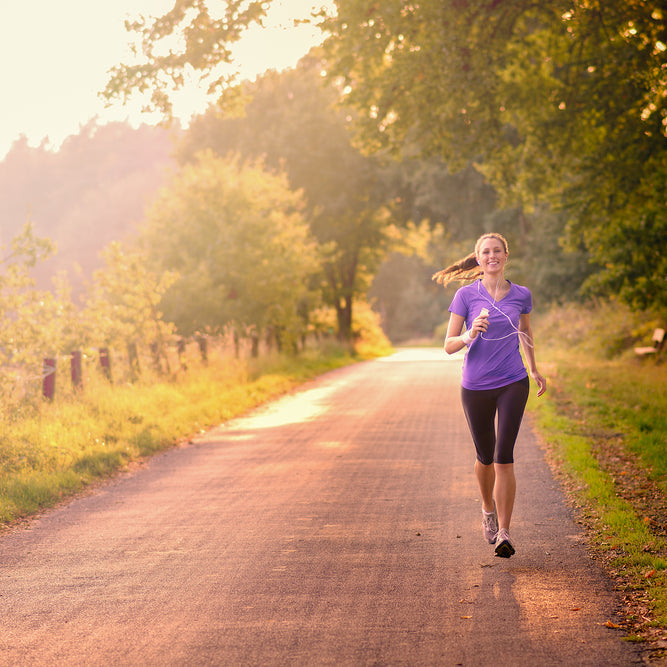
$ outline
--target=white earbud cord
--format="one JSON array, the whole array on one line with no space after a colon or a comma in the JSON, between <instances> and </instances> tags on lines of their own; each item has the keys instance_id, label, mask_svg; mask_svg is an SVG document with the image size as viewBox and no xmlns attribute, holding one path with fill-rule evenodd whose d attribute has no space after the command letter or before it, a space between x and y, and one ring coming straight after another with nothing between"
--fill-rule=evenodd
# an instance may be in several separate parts
<instances>
[{"instance_id":1,"label":"white earbud cord","mask_svg":"<svg viewBox=\"0 0 667 667\"><path fill-rule=\"evenodd\" d=\"M491 306L494 309L500 313L507 319L514 331L500 338L486 338L482 331L480 334L481 339L488 341L501 341L514 335L523 336L523 341L529 348L534 348L533 342L530 336L525 332L520 331L514 324L509 316L499 308L495 298L492 301L487 297L481 294L480 288L481 280L479 280L477 285L478 289L478 294L488 302ZM496 286L495 294L497 295L500 279L499 280Z\"/></svg>"}]
</instances>

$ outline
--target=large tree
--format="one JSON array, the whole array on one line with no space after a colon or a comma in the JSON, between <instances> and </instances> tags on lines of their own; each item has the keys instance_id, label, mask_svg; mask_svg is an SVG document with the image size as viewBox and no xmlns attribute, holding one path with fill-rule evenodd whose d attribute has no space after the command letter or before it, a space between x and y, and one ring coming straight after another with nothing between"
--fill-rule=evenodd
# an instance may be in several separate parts
<instances>
[{"instance_id":1,"label":"large tree","mask_svg":"<svg viewBox=\"0 0 667 667\"><path fill-rule=\"evenodd\" d=\"M327 23L333 76L342 77L349 92L347 101L361 111L362 134L367 145L399 151L416 139L426 151L454 160L476 158L499 192L502 203L529 211L540 198L568 213L567 237L573 246L583 242L600 269L589 285L619 292L627 300L638 306L653 302L667 309L667 282L654 276L665 274L665 258L656 251L655 239L667 235L665 204L667 129L666 12L658 3L639 0L563 0L546 3L453 0L449 2L431 0L410 4L397 1L339 0L337 17ZM631 240L632 253L626 252L626 239Z\"/></svg>"},{"instance_id":2,"label":"large tree","mask_svg":"<svg viewBox=\"0 0 667 667\"><path fill-rule=\"evenodd\" d=\"M321 272L320 288L326 303L336 310L339 337L347 340L351 334L353 301L365 293L386 245L385 230L387 219L386 203L387 193L384 168L379 160L365 156L353 145L344 113L336 106L340 94L335 87L322 85L322 62L314 55L303 59L295 69L281 73L269 72L255 81L228 92L234 100L240 97L245 101L242 114L235 115L215 107L193 121L181 147L180 158L187 163L197 151L210 148L223 157L232 151L247 161L262 159L264 166L274 172L284 171L292 188L303 192L306 206L306 218L313 236L318 243Z\"/></svg>"},{"instance_id":3,"label":"large tree","mask_svg":"<svg viewBox=\"0 0 667 667\"><path fill-rule=\"evenodd\" d=\"M185 334L208 330L220 330L228 324L251 327L259 334L270 328L295 341L306 330L310 277L316 269L315 248L302 215L303 203L300 195L289 188L284 176L269 174L259 166L239 165L234 159L223 159L210 152L199 153L194 162L186 165L178 172L149 209L141 238L153 266L177 273L179 277L167 292L161 304L167 317Z\"/></svg>"},{"instance_id":4,"label":"large tree","mask_svg":"<svg viewBox=\"0 0 667 667\"><path fill-rule=\"evenodd\" d=\"M337 14L323 23L328 33L329 75L341 83L348 104L358 109L363 141L370 150L389 148L398 152L414 144L452 164L478 160L498 191L504 204L528 211L541 199L569 213L568 238L573 245L583 242L600 269L596 283L600 288L615 290L632 303L658 303L667 309L667 283L653 278L657 269L664 274L664 258L655 252L654 238L664 238L667 231L665 200L667 131L666 18L664 6L647 0L556 0L552 2L481 0L423 0L417 4L396 0L336 0ZM143 41L144 63L117 68L106 91L110 97L125 95L134 90L154 91L154 105L169 110L168 86L181 84L187 67L212 75L212 92L224 88L224 80L215 77L216 67L230 60L228 47L249 23L260 20L270 3L215 3L202 0L180 0L165 17L132 25ZM164 37L184 36L182 51L159 52ZM620 252L610 261L609 244L622 248L626 237L632 238L633 256Z\"/></svg>"}]
</instances>

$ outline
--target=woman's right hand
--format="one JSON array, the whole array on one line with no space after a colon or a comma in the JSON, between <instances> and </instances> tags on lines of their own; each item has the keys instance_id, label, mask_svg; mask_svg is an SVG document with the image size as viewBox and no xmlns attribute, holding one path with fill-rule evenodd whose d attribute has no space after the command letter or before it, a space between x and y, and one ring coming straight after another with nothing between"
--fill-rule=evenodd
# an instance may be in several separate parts
<instances>
[{"instance_id":1,"label":"woman's right hand","mask_svg":"<svg viewBox=\"0 0 667 667\"><path fill-rule=\"evenodd\" d=\"M477 334L486 332L488 328L488 314L480 314L473 320L472 325L470 331L470 335L471 339L476 338Z\"/></svg>"}]
</instances>

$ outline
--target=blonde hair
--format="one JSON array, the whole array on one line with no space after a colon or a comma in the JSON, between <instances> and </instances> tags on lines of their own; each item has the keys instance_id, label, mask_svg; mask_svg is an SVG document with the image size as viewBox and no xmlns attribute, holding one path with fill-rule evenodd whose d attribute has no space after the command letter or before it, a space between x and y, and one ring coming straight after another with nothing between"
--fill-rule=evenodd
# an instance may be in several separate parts
<instances>
[{"instance_id":1,"label":"blonde hair","mask_svg":"<svg viewBox=\"0 0 667 667\"><path fill-rule=\"evenodd\" d=\"M492 238L497 240L502 243L506 253L510 252L509 251L507 240L499 233L492 232L484 234L477 239L475 246L475 251L458 261L448 267L433 274L432 279L439 284L446 286L451 282L456 280L461 281L469 281L477 279L483 275L483 271L480 267L477 260L477 254L482 243L487 239Z\"/></svg>"}]
</instances>

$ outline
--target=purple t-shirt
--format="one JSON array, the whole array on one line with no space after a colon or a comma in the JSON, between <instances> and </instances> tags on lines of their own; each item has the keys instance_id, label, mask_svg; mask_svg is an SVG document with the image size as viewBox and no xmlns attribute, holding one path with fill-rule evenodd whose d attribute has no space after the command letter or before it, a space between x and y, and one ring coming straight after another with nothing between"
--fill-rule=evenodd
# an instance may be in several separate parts
<instances>
[{"instance_id":1,"label":"purple t-shirt","mask_svg":"<svg viewBox=\"0 0 667 667\"><path fill-rule=\"evenodd\" d=\"M467 389L478 390L499 388L525 378L527 374L520 352L518 330L520 315L528 313L532 310L532 297L529 288L511 283L509 293L496 303L479 279L474 282L459 289L456 293L449 308L450 312L464 317L466 328L470 328L474 319L478 316L484 307L489 311L488 330L474 339L467 349L463 363L462 386Z\"/></svg>"}]
</instances>

